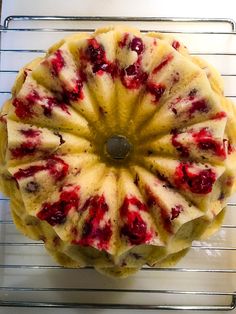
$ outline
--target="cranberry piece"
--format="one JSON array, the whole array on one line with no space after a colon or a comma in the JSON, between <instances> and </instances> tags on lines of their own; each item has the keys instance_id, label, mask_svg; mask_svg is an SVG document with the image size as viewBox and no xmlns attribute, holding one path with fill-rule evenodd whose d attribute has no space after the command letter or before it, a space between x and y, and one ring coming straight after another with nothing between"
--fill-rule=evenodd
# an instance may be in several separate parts
<instances>
[{"instance_id":1,"label":"cranberry piece","mask_svg":"<svg viewBox=\"0 0 236 314\"><path fill-rule=\"evenodd\" d=\"M205 100L201 99L203 100L199 100L192 102L192 104L189 110L190 117L197 111L206 113L210 110L209 109L205 101Z\"/></svg>"},{"instance_id":2,"label":"cranberry piece","mask_svg":"<svg viewBox=\"0 0 236 314\"><path fill-rule=\"evenodd\" d=\"M54 156L51 156L44 165L37 165L31 166L25 169L19 169L14 175L15 179L19 180L20 179L26 178L32 176L34 176L37 172L45 170L48 170L51 175L57 180L60 180L64 178L67 174L69 169L69 165L64 162L63 160L58 157Z\"/></svg>"},{"instance_id":3,"label":"cranberry piece","mask_svg":"<svg viewBox=\"0 0 236 314\"><path fill-rule=\"evenodd\" d=\"M161 84L157 84L150 82L146 85L146 88L147 92L151 93L154 97L154 102L157 103L162 96L165 91L166 87L163 84L159 83Z\"/></svg>"},{"instance_id":4,"label":"cranberry piece","mask_svg":"<svg viewBox=\"0 0 236 314\"><path fill-rule=\"evenodd\" d=\"M215 175L209 168L208 170L204 170L200 172L198 176L197 176L191 180L191 190L193 193L204 194L210 193L212 190L212 186L215 181Z\"/></svg>"},{"instance_id":5,"label":"cranberry piece","mask_svg":"<svg viewBox=\"0 0 236 314\"><path fill-rule=\"evenodd\" d=\"M52 58L50 60L51 65L52 69L52 74L56 76L60 75L59 74L59 73L65 65L65 61L62 55L62 54L61 50L57 50L52 56Z\"/></svg>"},{"instance_id":6,"label":"cranberry piece","mask_svg":"<svg viewBox=\"0 0 236 314\"><path fill-rule=\"evenodd\" d=\"M84 97L83 90L82 92L83 87L83 83L82 80L77 80L73 89L72 90L68 90L64 89L64 95L62 95L62 96L66 103L70 102L71 101L75 101L82 100Z\"/></svg>"},{"instance_id":7,"label":"cranberry piece","mask_svg":"<svg viewBox=\"0 0 236 314\"><path fill-rule=\"evenodd\" d=\"M144 204L139 200L135 197L126 197L123 202L122 207L121 205L120 211L121 217L125 218L129 211L130 204L136 207L139 211L148 211L148 209L146 205Z\"/></svg>"},{"instance_id":8,"label":"cranberry piece","mask_svg":"<svg viewBox=\"0 0 236 314\"><path fill-rule=\"evenodd\" d=\"M45 170L45 166L43 165L38 166L34 165L36 166L31 166L25 169L19 169L14 175L15 179L17 179L17 180L29 177L35 175L37 172Z\"/></svg>"},{"instance_id":9,"label":"cranberry piece","mask_svg":"<svg viewBox=\"0 0 236 314\"><path fill-rule=\"evenodd\" d=\"M33 90L26 96L26 100L30 103L34 103L39 100L40 100L40 97L37 91Z\"/></svg>"},{"instance_id":10,"label":"cranberry piece","mask_svg":"<svg viewBox=\"0 0 236 314\"><path fill-rule=\"evenodd\" d=\"M58 107L63 111L70 115L70 113L68 107L65 103L58 100L52 97L48 97L43 100L45 100L42 106L43 108L44 115L49 118L52 116L52 111L54 107Z\"/></svg>"},{"instance_id":11,"label":"cranberry piece","mask_svg":"<svg viewBox=\"0 0 236 314\"><path fill-rule=\"evenodd\" d=\"M107 204L103 195L99 196L97 195L86 200L84 204L78 211L88 211L88 215L84 223L81 238L78 240L73 240L73 244L78 244L83 246L94 245L96 242L96 246L100 249L107 249L110 240L112 235L111 222L110 220L105 223L101 228L100 223L103 220L106 213L109 209Z\"/></svg>"},{"instance_id":12,"label":"cranberry piece","mask_svg":"<svg viewBox=\"0 0 236 314\"><path fill-rule=\"evenodd\" d=\"M221 111L221 112L216 113L212 118L213 119L221 119L227 117L227 116L226 112Z\"/></svg>"},{"instance_id":13,"label":"cranberry piece","mask_svg":"<svg viewBox=\"0 0 236 314\"><path fill-rule=\"evenodd\" d=\"M235 149L229 141L228 142L228 148L227 146L228 150L228 154L230 154L234 152L235 150Z\"/></svg>"},{"instance_id":14,"label":"cranberry piece","mask_svg":"<svg viewBox=\"0 0 236 314\"><path fill-rule=\"evenodd\" d=\"M121 217L125 222L121 229L121 235L126 236L129 240L131 244L135 244L137 245L143 243L145 243L150 240L152 236L151 232L147 232L147 227L140 214L139 211L148 211L148 207L135 197L126 197L120 209L120 213ZM133 208L134 205L136 207L138 211L131 211L130 208L131 207Z\"/></svg>"},{"instance_id":15,"label":"cranberry piece","mask_svg":"<svg viewBox=\"0 0 236 314\"><path fill-rule=\"evenodd\" d=\"M129 39L129 34L127 33L125 33L123 39L118 42L118 46L121 48L123 48L127 45L128 37Z\"/></svg>"},{"instance_id":16,"label":"cranberry piece","mask_svg":"<svg viewBox=\"0 0 236 314\"><path fill-rule=\"evenodd\" d=\"M91 62L94 63L95 63L104 59L105 53L104 49L103 48L96 40L97 39L89 39L89 44L87 49L87 53Z\"/></svg>"},{"instance_id":17,"label":"cranberry piece","mask_svg":"<svg viewBox=\"0 0 236 314\"><path fill-rule=\"evenodd\" d=\"M23 129L19 131L21 132L20 133L24 135L24 136L28 138L32 138L39 137L42 132L40 130L30 129Z\"/></svg>"},{"instance_id":18,"label":"cranberry piece","mask_svg":"<svg viewBox=\"0 0 236 314\"><path fill-rule=\"evenodd\" d=\"M171 131L172 135L171 141L173 146L174 146L179 153L182 158L186 158L189 157L189 152L188 148L183 145L183 144L178 141L178 134L177 129L176 131L175 129Z\"/></svg>"},{"instance_id":19,"label":"cranberry piece","mask_svg":"<svg viewBox=\"0 0 236 314\"><path fill-rule=\"evenodd\" d=\"M193 133L192 136L197 144L200 150L211 150L218 156L224 158L226 158L226 148L224 144L223 143L213 139L212 136L212 135L208 130L207 128L202 128L200 131L196 132Z\"/></svg>"},{"instance_id":20,"label":"cranberry piece","mask_svg":"<svg viewBox=\"0 0 236 314\"><path fill-rule=\"evenodd\" d=\"M172 208L171 209L171 220L173 220L178 217L180 213L184 210L182 205L177 205Z\"/></svg>"},{"instance_id":21,"label":"cranberry piece","mask_svg":"<svg viewBox=\"0 0 236 314\"><path fill-rule=\"evenodd\" d=\"M66 163L60 158L56 156L53 156L49 159L48 160L46 165L46 169L48 169L50 174L57 180L60 180L64 178L67 174L69 169L69 165Z\"/></svg>"},{"instance_id":22,"label":"cranberry piece","mask_svg":"<svg viewBox=\"0 0 236 314\"><path fill-rule=\"evenodd\" d=\"M123 225L123 227L121 229L121 234L125 236L129 239L130 243L134 245L138 245L146 242L147 241L146 236L147 232L147 228L146 224L141 217L139 213L135 212L130 212L128 216L128 223Z\"/></svg>"},{"instance_id":23,"label":"cranberry piece","mask_svg":"<svg viewBox=\"0 0 236 314\"><path fill-rule=\"evenodd\" d=\"M162 70L169 62L173 60L174 56L171 54L170 54L166 56L159 65L155 68L154 67L153 74L155 74Z\"/></svg>"},{"instance_id":24,"label":"cranberry piece","mask_svg":"<svg viewBox=\"0 0 236 314\"><path fill-rule=\"evenodd\" d=\"M102 45L98 43L96 39L94 38L88 40L88 45L84 59L90 61L88 62L92 63L92 67L93 73L97 73L98 75L102 75L104 72L109 73L113 77L115 76L117 72L117 68L116 64L111 62L107 60L105 51Z\"/></svg>"},{"instance_id":25,"label":"cranberry piece","mask_svg":"<svg viewBox=\"0 0 236 314\"><path fill-rule=\"evenodd\" d=\"M13 101L13 105L16 109L15 110L16 115L20 118L23 119L31 118L34 114L31 106L27 103L26 103L19 99L15 98Z\"/></svg>"},{"instance_id":26,"label":"cranberry piece","mask_svg":"<svg viewBox=\"0 0 236 314\"><path fill-rule=\"evenodd\" d=\"M126 88L131 89L137 89L147 81L148 75L147 73L142 71L140 67L136 64L132 64L126 68L121 70L121 79L122 83Z\"/></svg>"},{"instance_id":27,"label":"cranberry piece","mask_svg":"<svg viewBox=\"0 0 236 314\"><path fill-rule=\"evenodd\" d=\"M138 74L138 70L135 64L133 64L131 65L126 68L125 67L125 71L126 75L131 76L137 75Z\"/></svg>"},{"instance_id":28,"label":"cranberry piece","mask_svg":"<svg viewBox=\"0 0 236 314\"><path fill-rule=\"evenodd\" d=\"M136 52L139 56L143 51L144 49L144 45L142 39L138 37L134 37L131 42L130 45L131 50Z\"/></svg>"},{"instance_id":29,"label":"cranberry piece","mask_svg":"<svg viewBox=\"0 0 236 314\"><path fill-rule=\"evenodd\" d=\"M216 174L210 169L199 170L197 173L193 166L189 163L180 163L180 165L176 168L175 175L175 182L176 186L180 186L181 188L185 188L189 189L192 193L201 194L207 194L211 192L212 191L212 187L214 183L216 180ZM191 171L191 167L192 169L194 171Z\"/></svg>"},{"instance_id":30,"label":"cranberry piece","mask_svg":"<svg viewBox=\"0 0 236 314\"><path fill-rule=\"evenodd\" d=\"M15 158L22 158L28 155L30 155L34 154L37 148L38 144L36 141L36 143L28 141L26 142L21 144L20 147L14 148L15 149L10 149L11 155Z\"/></svg>"},{"instance_id":31,"label":"cranberry piece","mask_svg":"<svg viewBox=\"0 0 236 314\"><path fill-rule=\"evenodd\" d=\"M77 209L79 205L79 198L77 192L79 188L75 187L73 190L69 191L64 191L60 194L60 198L57 202L53 203L44 203L41 210L37 215L37 217L41 220L46 220L50 225L54 226L58 224L63 224L65 221L68 214L68 213L72 208Z\"/></svg>"},{"instance_id":32,"label":"cranberry piece","mask_svg":"<svg viewBox=\"0 0 236 314\"><path fill-rule=\"evenodd\" d=\"M181 46L180 45L179 41L174 40L172 43L172 47L177 50L179 50L177 49Z\"/></svg>"}]
</instances>

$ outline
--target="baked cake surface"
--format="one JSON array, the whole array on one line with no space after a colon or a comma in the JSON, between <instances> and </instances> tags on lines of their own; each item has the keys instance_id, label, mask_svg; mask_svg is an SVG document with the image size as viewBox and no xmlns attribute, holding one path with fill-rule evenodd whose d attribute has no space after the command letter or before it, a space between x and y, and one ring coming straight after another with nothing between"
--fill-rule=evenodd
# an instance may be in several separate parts
<instances>
[{"instance_id":1,"label":"baked cake surface","mask_svg":"<svg viewBox=\"0 0 236 314\"><path fill-rule=\"evenodd\" d=\"M136 29L118 26L99 29L94 34L80 33L67 37L50 48L45 57L36 59L24 67L19 73L12 89L12 98L3 105L0 117L0 189L10 198L11 212L17 228L30 238L44 241L46 249L60 264L69 267L93 266L100 272L113 276L125 277L139 269L144 265L159 266L173 265L186 253L193 241L208 237L220 227L224 216L227 197L235 191L236 157L236 125L234 105L224 97L222 79L215 69L199 58L190 56L186 47L169 35L157 33L142 34Z\"/></svg>"}]
</instances>

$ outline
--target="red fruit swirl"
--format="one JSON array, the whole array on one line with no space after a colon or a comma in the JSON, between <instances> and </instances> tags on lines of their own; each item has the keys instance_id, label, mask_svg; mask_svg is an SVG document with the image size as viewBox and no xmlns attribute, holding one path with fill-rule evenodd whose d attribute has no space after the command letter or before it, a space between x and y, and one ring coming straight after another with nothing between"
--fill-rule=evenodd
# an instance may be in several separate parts
<instances>
[{"instance_id":1,"label":"red fruit swirl","mask_svg":"<svg viewBox=\"0 0 236 314\"><path fill-rule=\"evenodd\" d=\"M211 132L206 128L203 128L197 132L192 133L192 136L198 147L202 150L209 150L213 151L216 155L223 158L224 160L226 157L226 148L223 142L222 140L222 142L218 140L213 139Z\"/></svg>"},{"instance_id":2,"label":"red fruit swirl","mask_svg":"<svg viewBox=\"0 0 236 314\"><path fill-rule=\"evenodd\" d=\"M176 186L185 189L189 190L193 193L200 194L207 194L211 192L212 190L213 184L215 183L216 179L216 174L211 170L213 169L205 169L201 170L195 167L191 164L186 162L182 162L177 167L175 171L174 178L174 182Z\"/></svg>"},{"instance_id":3,"label":"red fruit swirl","mask_svg":"<svg viewBox=\"0 0 236 314\"><path fill-rule=\"evenodd\" d=\"M146 88L147 92L148 92L152 95L154 96L153 102L156 103L159 101L165 91L166 88L165 85L164 85L160 83L158 84L159 83L148 82L146 86Z\"/></svg>"},{"instance_id":4,"label":"red fruit swirl","mask_svg":"<svg viewBox=\"0 0 236 314\"><path fill-rule=\"evenodd\" d=\"M41 132L42 131L29 128L30 129L20 130L18 131L26 137L26 139L20 146L10 149L10 150L12 157L17 158L22 158L28 155L33 155L39 147L41 143L40 134L41 136Z\"/></svg>"},{"instance_id":5,"label":"red fruit swirl","mask_svg":"<svg viewBox=\"0 0 236 314\"><path fill-rule=\"evenodd\" d=\"M121 48L121 49L125 47L127 45L129 37L129 34L127 33L125 33L123 37L118 43L119 48Z\"/></svg>"},{"instance_id":6,"label":"red fruit swirl","mask_svg":"<svg viewBox=\"0 0 236 314\"><path fill-rule=\"evenodd\" d=\"M72 243L81 245L82 246L93 246L95 245L98 249L103 250L107 250L109 245L110 240L112 235L111 223L110 219L101 226L101 223L104 219L104 217L109 208L105 200L104 195L95 195L87 200L83 206L79 211L88 211L88 213L84 223L81 236L79 240L72 241Z\"/></svg>"},{"instance_id":7,"label":"red fruit swirl","mask_svg":"<svg viewBox=\"0 0 236 314\"><path fill-rule=\"evenodd\" d=\"M171 220L173 220L178 217L180 213L185 209L183 207L180 203L179 205L175 205L175 206L171 208Z\"/></svg>"},{"instance_id":8,"label":"red fruit swirl","mask_svg":"<svg viewBox=\"0 0 236 314\"><path fill-rule=\"evenodd\" d=\"M148 74L141 69L140 62L137 61L137 62L133 64L128 66L127 68L121 69L120 74L122 84L128 89L138 89L147 82Z\"/></svg>"},{"instance_id":9,"label":"red fruit swirl","mask_svg":"<svg viewBox=\"0 0 236 314\"><path fill-rule=\"evenodd\" d=\"M64 223L68 214L71 209L77 210L77 209L79 205L79 198L78 194L79 188L78 186L74 187L69 189L69 190L61 192L59 199L59 200L53 203L46 202L42 205L42 209L37 213L37 217L41 220L45 220L46 221L51 225L53 226Z\"/></svg>"},{"instance_id":10,"label":"red fruit swirl","mask_svg":"<svg viewBox=\"0 0 236 314\"><path fill-rule=\"evenodd\" d=\"M177 49L181 46L180 45L179 41L174 40L172 43L172 47L177 50L179 50Z\"/></svg>"},{"instance_id":11,"label":"red fruit swirl","mask_svg":"<svg viewBox=\"0 0 236 314\"><path fill-rule=\"evenodd\" d=\"M89 61L93 66L92 69L93 69L93 73L97 73L98 75L102 75L104 72L109 73L112 77L116 76L117 71L117 67L116 64L111 62L107 59L105 51L102 45L98 43L96 39L92 38L93 39L88 39L88 46L86 50L84 59Z\"/></svg>"},{"instance_id":12,"label":"red fruit swirl","mask_svg":"<svg viewBox=\"0 0 236 314\"><path fill-rule=\"evenodd\" d=\"M154 68L153 73L154 74L158 73L160 71L167 65L168 65L169 62L173 60L174 57L173 54L170 54L165 57L163 59L160 64L156 67Z\"/></svg>"},{"instance_id":13,"label":"red fruit swirl","mask_svg":"<svg viewBox=\"0 0 236 314\"><path fill-rule=\"evenodd\" d=\"M51 66L51 70L53 75L58 76L60 72L65 65L65 61L62 55L62 54L61 50L57 50L54 54L50 56L49 62Z\"/></svg>"},{"instance_id":14,"label":"red fruit swirl","mask_svg":"<svg viewBox=\"0 0 236 314\"><path fill-rule=\"evenodd\" d=\"M55 180L62 180L67 174L69 169L69 165L64 162L63 160L56 156L50 156L44 165L37 165L31 166L27 168L18 170L14 175L14 179L18 180L33 176L38 172L46 170L47 171L53 176Z\"/></svg>"},{"instance_id":15,"label":"red fruit swirl","mask_svg":"<svg viewBox=\"0 0 236 314\"><path fill-rule=\"evenodd\" d=\"M121 228L120 233L124 236L128 238L130 243L133 245L138 245L149 242L153 236L152 232L148 231L147 230L147 226L140 214L140 211L148 211L148 209L145 204L144 204L136 198L134 197L126 197L120 209L120 215L123 221L125 222ZM133 206L134 207L138 210L131 210Z\"/></svg>"},{"instance_id":16,"label":"red fruit swirl","mask_svg":"<svg viewBox=\"0 0 236 314\"><path fill-rule=\"evenodd\" d=\"M188 148L184 146L180 141L179 143L178 137L179 135L176 129L175 129L171 131L172 135L171 141L173 146L174 146L179 153L182 158L186 158L189 157L189 152Z\"/></svg>"}]
</instances>

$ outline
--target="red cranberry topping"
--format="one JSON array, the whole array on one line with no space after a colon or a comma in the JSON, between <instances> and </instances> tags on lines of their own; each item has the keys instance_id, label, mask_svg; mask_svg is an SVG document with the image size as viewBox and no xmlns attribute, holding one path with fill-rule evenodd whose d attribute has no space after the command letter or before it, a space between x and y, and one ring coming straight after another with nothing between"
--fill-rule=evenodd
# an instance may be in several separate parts
<instances>
[{"instance_id":1,"label":"red cranberry topping","mask_svg":"<svg viewBox=\"0 0 236 314\"><path fill-rule=\"evenodd\" d=\"M171 141L173 146L174 146L179 153L182 158L186 158L189 157L189 152L188 148L184 146L181 142L178 141L178 137L179 135L176 129L175 129L171 131L172 135Z\"/></svg>"},{"instance_id":2,"label":"red cranberry topping","mask_svg":"<svg viewBox=\"0 0 236 314\"><path fill-rule=\"evenodd\" d=\"M180 213L181 212L185 209L183 207L180 203L179 205L177 205L172 208L171 209L171 220L172 220L178 217Z\"/></svg>"},{"instance_id":3,"label":"red cranberry topping","mask_svg":"<svg viewBox=\"0 0 236 314\"><path fill-rule=\"evenodd\" d=\"M179 50L177 49L181 46L180 45L179 41L174 40L172 43L172 47L177 50Z\"/></svg>"},{"instance_id":4,"label":"red cranberry topping","mask_svg":"<svg viewBox=\"0 0 236 314\"><path fill-rule=\"evenodd\" d=\"M207 194L211 192L212 191L212 187L214 183L216 180L216 175L211 169L207 169L201 170L194 168L190 163L186 163L182 162L184 163L180 163L175 172L175 185L178 187L185 188L189 190L193 193L200 194Z\"/></svg>"},{"instance_id":5,"label":"red cranberry topping","mask_svg":"<svg viewBox=\"0 0 236 314\"><path fill-rule=\"evenodd\" d=\"M52 74L58 77L59 73L65 65L65 61L62 55L62 54L61 50L57 50L51 57L50 59L50 63L52 68Z\"/></svg>"},{"instance_id":6,"label":"red cranberry topping","mask_svg":"<svg viewBox=\"0 0 236 314\"><path fill-rule=\"evenodd\" d=\"M120 77L121 75L121 80L124 86L129 89L137 89L147 81L148 75L146 72L143 72L139 64L138 63L134 63L126 68L121 70Z\"/></svg>"},{"instance_id":7,"label":"red cranberry topping","mask_svg":"<svg viewBox=\"0 0 236 314\"><path fill-rule=\"evenodd\" d=\"M146 90L154 96L154 101L155 103L159 101L159 100L162 96L165 91L166 88L165 85L161 84L162 83L158 84L157 82L157 84L150 82L146 84Z\"/></svg>"},{"instance_id":8,"label":"red cranberry topping","mask_svg":"<svg viewBox=\"0 0 236 314\"><path fill-rule=\"evenodd\" d=\"M39 137L42 132L39 130L34 129L30 128L28 129L24 129L20 130L20 133L24 135L24 136L28 138L32 138Z\"/></svg>"},{"instance_id":9,"label":"red cranberry topping","mask_svg":"<svg viewBox=\"0 0 236 314\"><path fill-rule=\"evenodd\" d=\"M126 197L120 209L120 214L122 218L125 222L120 231L122 235L128 238L131 244L136 245L137 245L148 242L152 238L152 234L151 232L147 232L147 226L146 224L143 220L139 212L140 211L148 211L146 205L141 202L141 201L134 197L129 197L131 198ZM132 206L133 205L138 211L131 210Z\"/></svg>"},{"instance_id":10,"label":"red cranberry topping","mask_svg":"<svg viewBox=\"0 0 236 314\"><path fill-rule=\"evenodd\" d=\"M41 171L48 170L51 175L57 180L60 180L64 178L67 174L69 169L69 165L64 162L63 160L56 156L50 156L44 165L37 165L31 166L25 169L21 169L17 171L14 175L15 179L17 179L17 180L33 176L38 172Z\"/></svg>"},{"instance_id":11,"label":"red cranberry topping","mask_svg":"<svg viewBox=\"0 0 236 314\"><path fill-rule=\"evenodd\" d=\"M202 128L200 131L196 132L193 133L192 136L200 149L203 150L211 150L218 156L223 157L221 158L226 158L226 147L222 144L224 143L213 139L212 136L212 135L207 128Z\"/></svg>"},{"instance_id":12,"label":"red cranberry topping","mask_svg":"<svg viewBox=\"0 0 236 314\"><path fill-rule=\"evenodd\" d=\"M127 44L129 36L129 34L127 33L125 33L122 39L122 41L121 39L118 43L118 45L120 48L124 48Z\"/></svg>"},{"instance_id":13,"label":"red cranberry topping","mask_svg":"<svg viewBox=\"0 0 236 314\"><path fill-rule=\"evenodd\" d=\"M189 110L190 117L197 111L206 113L210 110L209 109L205 101L205 100L201 99L203 100L197 100L193 102L192 102L191 106Z\"/></svg>"},{"instance_id":14,"label":"red cranberry topping","mask_svg":"<svg viewBox=\"0 0 236 314\"><path fill-rule=\"evenodd\" d=\"M112 235L111 224L110 218L102 227L100 224L109 208L105 200L104 194L100 196L96 195L96 196L89 198L85 203L82 208L83 211L88 210L88 215L84 223L81 238L80 240L74 240L73 243L78 244L84 246L92 245L96 244L97 247L102 250L103 248L104 250L108 249L108 245Z\"/></svg>"},{"instance_id":15,"label":"red cranberry topping","mask_svg":"<svg viewBox=\"0 0 236 314\"><path fill-rule=\"evenodd\" d=\"M47 221L50 225L54 226L58 224L63 224L65 221L69 211L72 209L77 209L79 205L79 199L78 192L79 188L78 186L71 189L73 190L63 191L60 195L60 196L59 200L53 203L44 203L40 212L37 213L37 217L41 220L43 220Z\"/></svg>"},{"instance_id":16,"label":"red cranberry topping","mask_svg":"<svg viewBox=\"0 0 236 314\"><path fill-rule=\"evenodd\" d=\"M130 44L130 48L131 50L136 52L139 56L143 51L144 49L144 45L142 39L138 37L134 37L131 42Z\"/></svg>"},{"instance_id":17,"label":"red cranberry topping","mask_svg":"<svg viewBox=\"0 0 236 314\"><path fill-rule=\"evenodd\" d=\"M166 56L159 65L155 68L154 67L153 74L155 74L163 69L163 67L164 67L175 57L171 54L170 54Z\"/></svg>"}]
</instances>

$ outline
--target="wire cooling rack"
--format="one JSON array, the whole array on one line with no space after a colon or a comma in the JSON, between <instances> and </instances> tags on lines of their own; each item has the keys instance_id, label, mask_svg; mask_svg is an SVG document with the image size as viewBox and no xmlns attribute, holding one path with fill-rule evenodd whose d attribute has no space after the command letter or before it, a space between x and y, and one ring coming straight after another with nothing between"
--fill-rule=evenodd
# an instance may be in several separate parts
<instances>
[{"instance_id":1,"label":"wire cooling rack","mask_svg":"<svg viewBox=\"0 0 236 314\"><path fill-rule=\"evenodd\" d=\"M229 201L228 210L224 224L219 232L207 242L194 242L189 254L176 266L172 268L151 268L145 267L133 277L122 280L117 280L104 277L97 273L90 267L78 270L63 268L54 264L50 257L46 254L42 243L29 240L18 233L14 226L9 213L9 200L0 195L0 306L37 307L46 307L122 309L209 310L233 310L236 306L236 196ZM70 32L81 31L92 31L97 27L108 23L112 24L124 22L135 25L143 31L160 30L173 33L188 46L192 54L202 56L217 67L220 71L225 81L225 95L234 100L236 96L236 25L233 20L225 19L197 19L104 17L25 16L8 16L1 27L0 72L0 103L10 97L10 90L18 70L25 64L37 56L43 54L49 46Z\"/></svg>"}]
</instances>

